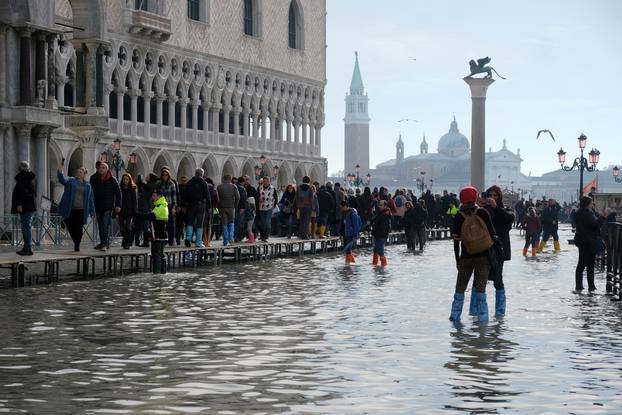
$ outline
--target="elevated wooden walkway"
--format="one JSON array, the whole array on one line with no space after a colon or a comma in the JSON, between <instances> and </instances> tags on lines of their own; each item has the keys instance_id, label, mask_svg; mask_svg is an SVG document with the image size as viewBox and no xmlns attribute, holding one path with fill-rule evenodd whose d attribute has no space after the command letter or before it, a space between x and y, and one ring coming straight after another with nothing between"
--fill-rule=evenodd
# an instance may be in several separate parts
<instances>
[{"instance_id":1,"label":"elevated wooden walkway","mask_svg":"<svg viewBox=\"0 0 622 415\"><path fill-rule=\"evenodd\" d=\"M89 248L76 252L65 249L53 249L36 251L33 256L19 256L12 252L0 254L0 269L10 270L11 287L22 287L28 285L35 285L41 282L56 282L62 277L79 278L93 278L101 276L118 276L141 272L151 271L150 248L133 247L129 249L114 247L105 252ZM342 249L342 240L338 237L302 240L297 238L288 239L274 237L267 242L243 243L231 244L225 247L220 241L214 242L211 247L200 248L194 247L165 247L169 271L179 268L196 268L208 265L221 265L228 262L264 261L276 258L311 255L338 251ZM450 229L430 229L428 233L428 240L450 239ZM388 244L399 244L405 242L405 234L396 232L389 235ZM358 247L367 247L373 244L372 236L366 234L361 236L358 242ZM69 272L73 267L76 272Z\"/></svg>"}]
</instances>

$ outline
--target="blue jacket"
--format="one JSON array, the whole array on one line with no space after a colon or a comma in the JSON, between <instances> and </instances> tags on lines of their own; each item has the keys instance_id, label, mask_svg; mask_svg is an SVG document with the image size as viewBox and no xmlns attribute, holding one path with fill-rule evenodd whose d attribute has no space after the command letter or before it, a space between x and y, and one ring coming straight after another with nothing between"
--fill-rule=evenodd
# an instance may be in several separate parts
<instances>
[{"instance_id":1,"label":"blue jacket","mask_svg":"<svg viewBox=\"0 0 622 415\"><path fill-rule=\"evenodd\" d=\"M350 212L346 213L344 220L344 230L345 234L344 235L347 240L350 239L357 238L359 234L361 227L361 220L355 208L351 208Z\"/></svg>"},{"instance_id":2,"label":"blue jacket","mask_svg":"<svg viewBox=\"0 0 622 415\"><path fill-rule=\"evenodd\" d=\"M64 192L61 199L58 210L59 214L65 219L69 217L72 209L74 196L75 196L77 179L73 177L65 177L61 171L57 171L57 176L59 181L64 187ZM83 223L86 224L88 220L88 215L95 215L95 209L92 189L89 183L85 180L84 199L84 212Z\"/></svg>"}]
</instances>

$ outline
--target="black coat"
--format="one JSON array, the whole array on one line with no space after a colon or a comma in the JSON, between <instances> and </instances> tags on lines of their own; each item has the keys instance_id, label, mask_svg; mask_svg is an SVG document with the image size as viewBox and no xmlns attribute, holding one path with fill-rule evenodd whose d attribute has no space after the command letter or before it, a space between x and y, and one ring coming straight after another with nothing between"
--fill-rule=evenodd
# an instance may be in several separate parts
<instances>
[{"instance_id":1,"label":"black coat","mask_svg":"<svg viewBox=\"0 0 622 415\"><path fill-rule=\"evenodd\" d=\"M595 213L591 209L585 208L579 208L574 214L574 219L576 226L576 230L574 240L576 246L580 248L586 248L596 252L596 241L600 236L600 223Z\"/></svg>"},{"instance_id":2,"label":"black coat","mask_svg":"<svg viewBox=\"0 0 622 415\"><path fill-rule=\"evenodd\" d=\"M17 214L17 206L22 206L22 212L32 212L36 211L36 200L35 181L36 175L30 171L21 171L15 176L16 184L12 193L12 197L11 214Z\"/></svg>"},{"instance_id":3,"label":"black coat","mask_svg":"<svg viewBox=\"0 0 622 415\"><path fill-rule=\"evenodd\" d=\"M207 209L211 208L211 196L209 190L208 184L202 177L194 176L186 183L184 191L184 196L182 199L182 206L188 209L197 204L205 204L206 208Z\"/></svg>"},{"instance_id":4,"label":"black coat","mask_svg":"<svg viewBox=\"0 0 622 415\"><path fill-rule=\"evenodd\" d=\"M496 234L500 241L503 251L503 255L502 257L503 261L507 261L511 259L511 247L509 234L515 219L513 212L509 210L506 210L500 202L494 209L487 208L486 210L489 212Z\"/></svg>"},{"instance_id":5,"label":"black coat","mask_svg":"<svg viewBox=\"0 0 622 415\"><path fill-rule=\"evenodd\" d=\"M122 203L121 210L119 213L119 217L134 217L138 213L137 198L137 193L136 188L129 187L121 188L122 199Z\"/></svg>"},{"instance_id":6,"label":"black coat","mask_svg":"<svg viewBox=\"0 0 622 415\"><path fill-rule=\"evenodd\" d=\"M318 198L318 202L320 214L326 214L328 215L335 210L335 202L334 197L329 191L325 189L321 189L317 194Z\"/></svg>"},{"instance_id":7,"label":"black coat","mask_svg":"<svg viewBox=\"0 0 622 415\"><path fill-rule=\"evenodd\" d=\"M391 218L390 209L387 209L383 211L379 211L374 215L372 225L372 236L375 238L387 238L390 232L391 228Z\"/></svg>"},{"instance_id":8,"label":"black coat","mask_svg":"<svg viewBox=\"0 0 622 415\"><path fill-rule=\"evenodd\" d=\"M117 207L122 207L122 198L120 188L118 183L109 170L103 180L98 176L93 180L92 185L94 196L95 207L96 211L101 212L109 211Z\"/></svg>"}]
</instances>

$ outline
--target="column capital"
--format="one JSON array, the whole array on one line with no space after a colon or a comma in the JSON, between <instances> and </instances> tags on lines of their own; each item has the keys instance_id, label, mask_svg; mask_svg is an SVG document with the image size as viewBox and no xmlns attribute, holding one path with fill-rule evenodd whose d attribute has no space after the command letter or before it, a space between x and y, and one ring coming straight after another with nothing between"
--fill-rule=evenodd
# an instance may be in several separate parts
<instances>
[{"instance_id":1,"label":"column capital","mask_svg":"<svg viewBox=\"0 0 622 415\"><path fill-rule=\"evenodd\" d=\"M198 108L201 104L201 100L199 99L192 99L190 103L191 103L192 108Z\"/></svg>"},{"instance_id":2,"label":"column capital","mask_svg":"<svg viewBox=\"0 0 622 415\"><path fill-rule=\"evenodd\" d=\"M20 37L25 38L30 38L32 34L34 31L34 29L30 27L21 27L17 29L18 32Z\"/></svg>"},{"instance_id":3,"label":"column capital","mask_svg":"<svg viewBox=\"0 0 622 415\"><path fill-rule=\"evenodd\" d=\"M128 90L128 88L121 86L123 87L115 87L115 91L117 94L118 95L124 95Z\"/></svg>"},{"instance_id":4,"label":"column capital","mask_svg":"<svg viewBox=\"0 0 622 415\"><path fill-rule=\"evenodd\" d=\"M230 105L224 105L223 108L223 110L227 111L231 111L232 110L232 106Z\"/></svg>"},{"instance_id":5,"label":"column capital","mask_svg":"<svg viewBox=\"0 0 622 415\"><path fill-rule=\"evenodd\" d=\"M30 138L31 133L32 129L35 125L34 124L26 123L15 123L13 124L12 124L16 131L19 139L28 138Z\"/></svg>"},{"instance_id":6,"label":"column capital","mask_svg":"<svg viewBox=\"0 0 622 415\"><path fill-rule=\"evenodd\" d=\"M179 97L175 95L168 95L167 98L170 104L171 103L175 103L179 101Z\"/></svg>"},{"instance_id":7,"label":"column capital","mask_svg":"<svg viewBox=\"0 0 622 415\"><path fill-rule=\"evenodd\" d=\"M47 38L49 33L41 31L36 31L36 37L38 41L46 41L46 37Z\"/></svg>"},{"instance_id":8,"label":"column capital","mask_svg":"<svg viewBox=\"0 0 622 415\"><path fill-rule=\"evenodd\" d=\"M476 98L485 99L488 87L495 81L491 78L473 78L468 76L462 79L469 85L471 93L471 98Z\"/></svg>"},{"instance_id":9,"label":"column capital","mask_svg":"<svg viewBox=\"0 0 622 415\"><path fill-rule=\"evenodd\" d=\"M240 114L242 111L242 107L238 106L234 106L232 109L232 110L234 113L235 114Z\"/></svg>"},{"instance_id":10,"label":"column capital","mask_svg":"<svg viewBox=\"0 0 622 415\"><path fill-rule=\"evenodd\" d=\"M167 95L165 94L161 94L159 93L155 95L156 100L158 103L162 103L167 100Z\"/></svg>"},{"instance_id":11,"label":"column capital","mask_svg":"<svg viewBox=\"0 0 622 415\"><path fill-rule=\"evenodd\" d=\"M190 99L186 97L182 97L178 99L178 100L182 106L187 106L190 101Z\"/></svg>"},{"instance_id":12,"label":"column capital","mask_svg":"<svg viewBox=\"0 0 622 415\"><path fill-rule=\"evenodd\" d=\"M48 138L51 133L56 127L41 125L36 128L36 137L40 139L44 138Z\"/></svg>"},{"instance_id":13,"label":"column capital","mask_svg":"<svg viewBox=\"0 0 622 415\"><path fill-rule=\"evenodd\" d=\"M142 92L142 96L145 100L149 100L153 98L154 98L155 94L153 91L144 91Z\"/></svg>"},{"instance_id":14,"label":"column capital","mask_svg":"<svg viewBox=\"0 0 622 415\"><path fill-rule=\"evenodd\" d=\"M69 77L65 75L58 75L56 78L56 84L58 85L62 85L67 84L68 80L69 82Z\"/></svg>"},{"instance_id":15,"label":"column capital","mask_svg":"<svg viewBox=\"0 0 622 415\"><path fill-rule=\"evenodd\" d=\"M216 104L213 104L211 108L215 110L219 110L223 108L222 104L218 104L220 103Z\"/></svg>"},{"instance_id":16,"label":"column capital","mask_svg":"<svg viewBox=\"0 0 622 415\"><path fill-rule=\"evenodd\" d=\"M92 148L96 146L100 140L100 135L95 132L90 131L86 131L84 132L79 132L78 135L79 140L82 147Z\"/></svg>"},{"instance_id":17,"label":"column capital","mask_svg":"<svg viewBox=\"0 0 622 415\"><path fill-rule=\"evenodd\" d=\"M137 89L129 89L128 88L127 93L132 99L137 99L137 97L141 95L141 90Z\"/></svg>"},{"instance_id":18,"label":"column capital","mask_svg":"<svg viewBox=\"0 0 622 415\"><path fill-rule=\"evenodd\" d=\"M109 83L104 83L103 87L104 91L106 94L110 94L111 92L115 91L115 87L113 84ZM65 78L67 78L66 75Z\"/></svg>"},{"instance_id":19,"label":"column capital","mask_svg":"<svg viewBox=\"0 0 622 415\"><path fill-rule=\"evenodd\" d=\"M8 122L0 122L0 131L4 131L10 127L12 125Z\"/></svg>"}]
</instances>

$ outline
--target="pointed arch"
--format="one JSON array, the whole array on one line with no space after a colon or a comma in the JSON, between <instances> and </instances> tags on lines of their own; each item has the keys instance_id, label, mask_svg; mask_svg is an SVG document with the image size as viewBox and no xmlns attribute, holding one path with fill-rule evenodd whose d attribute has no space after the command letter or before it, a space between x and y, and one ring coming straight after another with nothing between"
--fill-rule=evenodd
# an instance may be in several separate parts
<instances>
[{"instance_id":1,"label":"pointed arch","mask_svg":"<svg viewBox=\"0 0 622 415\"><path fill-rule=\"evenodd\" d=\"M297 166L294 174L294 178L297 185L300 185L302 182L302 178L306 175L304 167L305 166L301 164L297 164L299 165Z\"/></svg>"},{"instance_id":2,"label":"pointed arch","mask_svg":"<svg viewBox=\"0 0 622 415\"><path fill-rule=\"evenodd\" d=\"M236 176L236 172L240 171L238 166L233 156L229 157L224 161L221 173L221 181L224 176L228 174L232 176Z\"/></svg>"},{"instance_id":3,"label":"pointed arch","mask_svg":"<svg viewBox=\"0 0 622 415\"><path fill-rule=\"evenodd\" d=\"M316 181L321 183L323 180L323 178L320 170L318 166L316 165L314 165L311 169L309 176L310 176L312 182L316 182Z\"/></svg>"},{"instance_id":4,"label":"pointed arch","mask_svg":"<svg viewBox=\"0 0 622 415\"><path fill-rule=\"evenodd\" d=\"M172 169L174 164L171 156L167 150L163 149L154 157L153 166L153 172L159 176L162 167L167 166Z\"/></svg>"},{"instance_id":5,"label":"pointed arch","mask_svg":"<svg viewBox=\"0 0 622 415\"><path fill-rule=\"evenodd\" d=\"M177 168L177 177L178 181L184 175L191 179L194 175L194 172L196 168L193 157L189 155L184 155L181 159Z\"/></svg>"},{"instance_id":6,"label":"pointed arch","mask_svg":"<svg viewBox=\"0 0 622 415\"><path fill-rule=\"evenodd\" d=\"M219 166L217 160L213 154L209 154L206 158L201 165L205 172L204 175L213 179L216 184L220 180L219 173Z\"/></svg>"}]
</instances>

